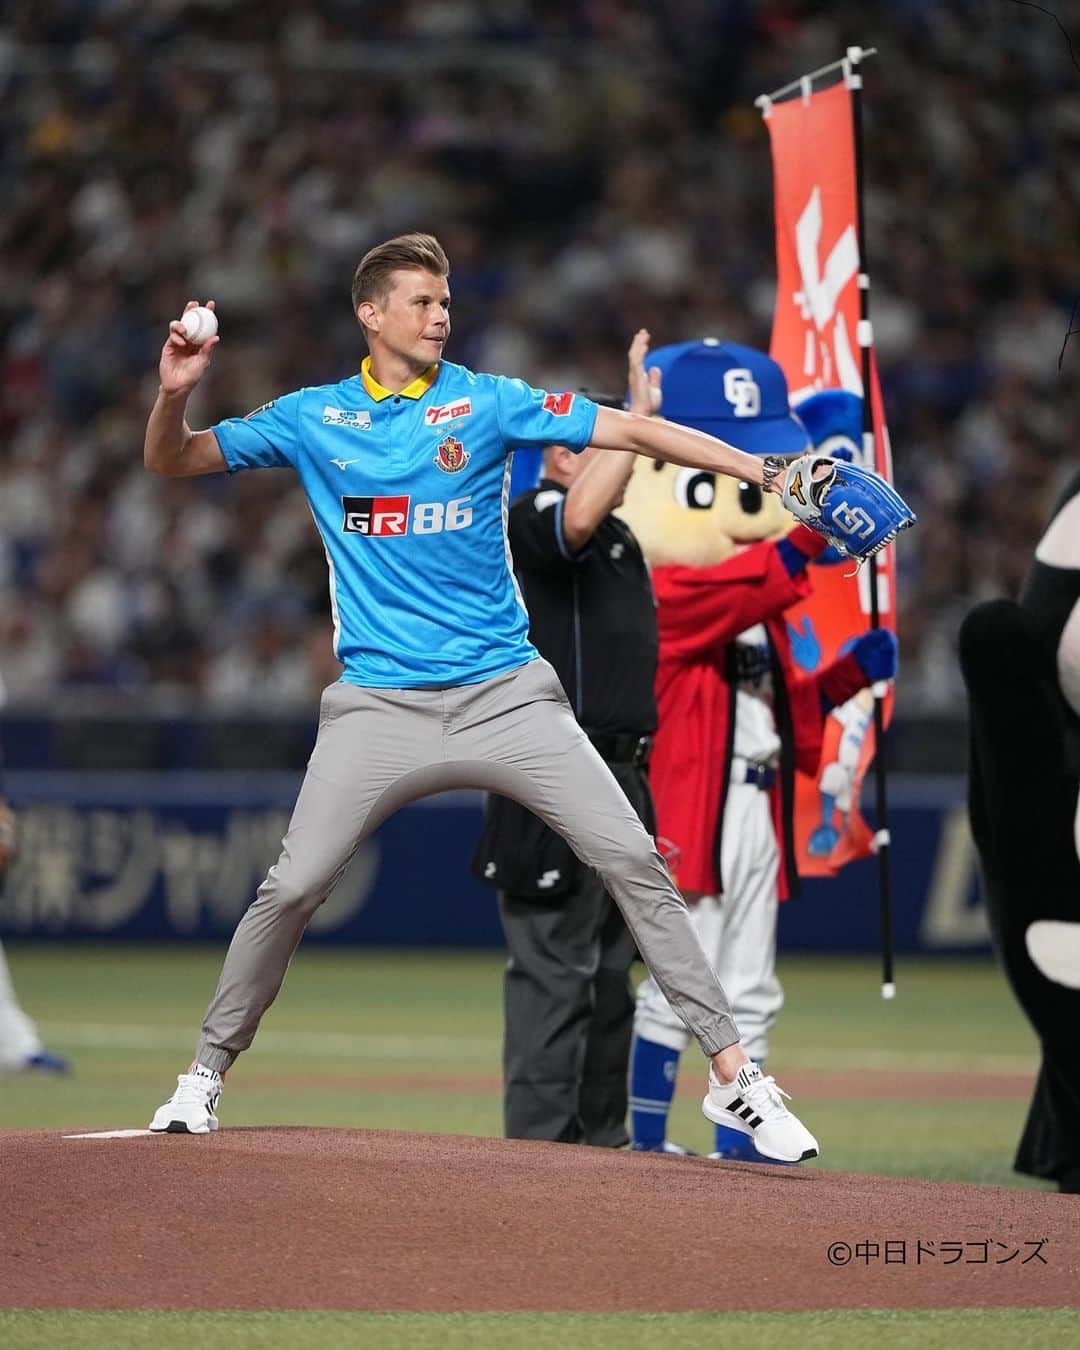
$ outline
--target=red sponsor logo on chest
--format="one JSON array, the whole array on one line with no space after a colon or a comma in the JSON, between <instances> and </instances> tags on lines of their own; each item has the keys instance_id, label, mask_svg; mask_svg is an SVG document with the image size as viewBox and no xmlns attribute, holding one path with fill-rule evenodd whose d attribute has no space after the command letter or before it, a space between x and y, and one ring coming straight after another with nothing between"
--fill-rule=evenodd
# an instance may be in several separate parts
<instances>
[{"instance_id":1,"label":"red sponsor logo on chest","mask_svg":"<svg viewBox=\"0 0 1080 1350\"><path fill-rule=\"evenodd\" d=\"M393 496L343 496L342 503L344 513L343 532L372 536L402 536L408 532L408 516L410 499L408 495Z\"/></svg>"},{"instance_id":2,"label":"red sponsor logo on chest","mask_svg":"<svg viewBox=\"0 0 1080 1350\"><path fill-rule=\"evenodd\" d=\"M472 412L471 398L464 398L441 405L430 407L425 411L425 424L429 426L436 426L456 419L470 416Z\"/></svg>"}]
</instances>

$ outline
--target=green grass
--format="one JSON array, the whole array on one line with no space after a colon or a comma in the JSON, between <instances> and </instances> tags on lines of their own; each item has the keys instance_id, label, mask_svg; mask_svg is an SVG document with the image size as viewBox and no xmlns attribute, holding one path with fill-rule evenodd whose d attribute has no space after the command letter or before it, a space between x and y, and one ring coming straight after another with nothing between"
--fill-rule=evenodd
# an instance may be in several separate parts
<instances>
[{"instance_id":1,"label":"green grass","mask_svg":"<svg viewBox=\"0 0 1080 1350\"><path fill-rule=\"evenodd\" d=\"M224 1345L231 1350L334 1350L353 1346L369 1350L536 1350L630 1350L726 1348L736 1343L763 1350L861 1350L872 1342L876 1350L956 1350L975 1345L981 1350L1064 1350L1080 1340L1080 1314L1067 1310L1006 1310L990 1310L782 1313L562 1315L550 1314L386 1314L302 1313L0 1312L0 1342L9 1350L54 1350L65 1346L107 1347L111 1350L168 1350L173 1347Z\"/></svg>"},{"instance_id":2,"label":"green grass","mask_svg":"<svg viewBox=\"0 0 1080 1350\"><path fill-rule=\"evenodd\" d=\"M501 956L497 953L337 951L302 947L251 1051L237 1063L223 1100L223 1124L304 1124L500 1135ZM200 1016L214 988L224 948L17 945L9 943L9 960L21 1000L54 1048L70 1053L77 1071L61 1080L22 1075L0 1078L0 1128L38 1126L106 1128L141 1127L191 1056ZM784 1070L872 1068L902 1072L1034 1069L1036 1044L995 965L989 962L907 962L897 966L898 999L882 1002L875 965L865 960L791 958L780 963L788 1001L774 1036L770 1067L783 1082ZM825 1144L823 1167L1014 1186L1040 1186L1013 1173L1010 1164L1027 1105L1022 1101L910 1100L898 1103L809 1097L804 1091L796 1105ZM711 1132L692 1095L674 1104L670 1135L694 1150L708 1151ZM432 1077L463 1076L461 1091L423 1086ZM683 1078L701 1074L701 1060L694 1050L685 1057Z\"/></svg>"}]
</instances>

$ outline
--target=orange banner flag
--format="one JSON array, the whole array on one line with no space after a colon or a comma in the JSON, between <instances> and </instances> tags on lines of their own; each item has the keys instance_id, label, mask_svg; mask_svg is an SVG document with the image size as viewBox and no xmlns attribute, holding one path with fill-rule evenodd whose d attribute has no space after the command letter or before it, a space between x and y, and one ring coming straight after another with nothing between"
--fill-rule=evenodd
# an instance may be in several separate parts
<instances>
[{"instance_id":1,"label":"orange banner flag","mask_svg":"<svg viewBox=\"0 0 1080 1350\"><path fill-rule=\"evenodd\" d=\"M778 284L770 352L784 369L795 409L824 390L843 390L859 399L816 400L847 406L848 416L827 414L811 421L809 403L806 417L817 445L828 439L828 453L844 452L892 480L888 435L872 349L870 371L873 448L864 446L861 432L862 360L859 342L859 252L854 132L850 89L843 83L765 107L773 160ZM874 754L873 697L865 690L828 716L823 753L817 777L797 775L795 845L801 875L832 875L848 861L869 854L872 834L858 807L861 784ZM870 571L865 567L852 577L853 563L833 557L809 569L815 593L787 614L797 663L808 673L835 659L870 626ZM895 630L895 563L892 545L878 555L878 600L881 625ZM890 687L884 708L886 726L894 703Z\"/></svg>"}]
</instances>

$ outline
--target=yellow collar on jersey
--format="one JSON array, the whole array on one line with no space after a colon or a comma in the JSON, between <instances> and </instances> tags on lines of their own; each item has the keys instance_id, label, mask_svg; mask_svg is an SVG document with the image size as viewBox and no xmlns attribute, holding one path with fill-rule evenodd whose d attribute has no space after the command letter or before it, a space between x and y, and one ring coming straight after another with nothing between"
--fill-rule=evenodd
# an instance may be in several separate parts
<instances>
[{"instance_id":1,"label":"yellow collar on jersey","mask_svg":"<svg viewBox=\"0 0 1080 1350\"><path fill-rule=\"evenodd\" d=\"M369 354L363 358L360 369L360 376L365 390L374 401L379 402L392 396L394 392L381 385L372 375L370 369L371 358ZM420 399L432 385L438 372L438 363L435 363L399 392L400 396L415 400Z\"/></svg>"}]
</instances>

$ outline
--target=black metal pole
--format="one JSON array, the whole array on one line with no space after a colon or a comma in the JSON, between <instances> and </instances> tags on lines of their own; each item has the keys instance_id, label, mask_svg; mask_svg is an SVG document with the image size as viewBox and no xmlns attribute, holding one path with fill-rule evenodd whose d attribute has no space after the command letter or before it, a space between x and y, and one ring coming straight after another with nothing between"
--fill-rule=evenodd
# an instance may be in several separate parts
<instances>
[{"instance_id":1,"label":"black metal pole","mask_svg":"<svg viewBox=\"0 0 1080 1350\"><path fill-rule=\"evenodd\" d=\"M863 443L873 448L874 468L879 468L878 448L874 439L871 397L871 360L872 338L869 322L869 266L867 257L864 204L862 113L862 81L859 65L864 54L860 48L849 48L847 53L853 74L850 81L852 103L859 266L860 331L859 336L863 390ZM878 861L882 957L882 997L888 999L894 997L892 897L887 800L887 776L884 758L884 695L874 690L875 753L874 764L876 830L874 837L874 848ZM873 555L869 561L870 607L871 628L879 629L878 559Z\"/></svg>"}]
</instances>

